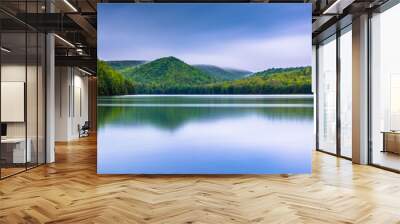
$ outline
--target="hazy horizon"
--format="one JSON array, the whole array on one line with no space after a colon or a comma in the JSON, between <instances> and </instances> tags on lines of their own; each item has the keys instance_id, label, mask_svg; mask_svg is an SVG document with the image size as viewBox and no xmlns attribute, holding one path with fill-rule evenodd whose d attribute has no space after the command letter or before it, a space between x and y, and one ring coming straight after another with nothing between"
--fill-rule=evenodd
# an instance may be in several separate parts
<instances>
[{"instance_id":1,"label":"hazy horizon","mask_svg":"<svg viewBox=\"0 0 400 224\"><path fill-rule=\"evenodd\" d=\"M109 61L151 61L165 57L173 56L191 65L206 65L257 72L272 68L302 67L311 65L311 4L214 4L98 4L99 13L98 22L98 54L100 60Z\"/></svg>"}]
</instances>

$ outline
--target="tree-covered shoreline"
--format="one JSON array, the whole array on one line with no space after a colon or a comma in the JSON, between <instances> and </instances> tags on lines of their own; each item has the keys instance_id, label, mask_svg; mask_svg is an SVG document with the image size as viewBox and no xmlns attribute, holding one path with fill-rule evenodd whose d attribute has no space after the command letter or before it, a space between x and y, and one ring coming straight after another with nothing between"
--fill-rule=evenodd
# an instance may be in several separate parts
<instances>
[{"instance_id":1,"label":"tree-covered shoreline","mask_svg":"<svg viewBox=\"0 0 400 224\"><path fill-rule=\"evenodd\" d=\"M311 93L311 66L288 68L275 68L230 80L223 78L227 75L222 76L208 72L194 66L189 65L178 59L173 57L167 57L153 61L128 67L124 67L119 64L116 70L104 61L98 61L98 95L103 96L137 94L307 94Z\"/></svg>"}]
</instances>

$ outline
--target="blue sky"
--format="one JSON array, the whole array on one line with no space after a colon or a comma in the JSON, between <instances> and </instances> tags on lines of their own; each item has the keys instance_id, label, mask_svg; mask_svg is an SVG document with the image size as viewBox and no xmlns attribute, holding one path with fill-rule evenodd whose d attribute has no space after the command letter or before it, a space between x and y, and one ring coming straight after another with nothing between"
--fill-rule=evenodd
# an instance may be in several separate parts
<instances>
[{"instance_id":1,"label":"blue sky","mask_svg":"<svg viewBox=\"0 0 400 224\"><path fill-rule=\"evenodd\" d=\"M103 3L98 5L98 57L102 60L151 60L168 56L174 56L190 64L210 64L225 67L259 71L274 67L283 67L311 65L311 4L249 4L243 3L233 4L117 4Z\"/></svg>"}]
</instances>

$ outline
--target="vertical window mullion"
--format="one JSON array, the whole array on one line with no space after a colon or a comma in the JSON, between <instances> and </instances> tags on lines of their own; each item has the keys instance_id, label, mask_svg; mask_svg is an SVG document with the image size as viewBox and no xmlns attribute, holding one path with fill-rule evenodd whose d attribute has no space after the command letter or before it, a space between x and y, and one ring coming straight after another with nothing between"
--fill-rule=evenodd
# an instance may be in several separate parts
<instances>
[{"instance_id":1,"label":"vertical window mullion","mask_svg":"<svg viewBox=\"0 0 400 224\"><path fill-rule=\"evenodd\" d=\"M372 66L371 62L372 52L372 30L371 28L372 12L368 12L368 30L367 34L368 44L368 51L367 58L368 68L367 73L368 71L367 78L368 88L367 92L368 112L367 110L368 127L367 125L368 133L368 164L373 164L373 160L372 129L372 85L371 81L372 77Z\"/></svg>"},{"instance_id":2,"label":"vertical window mullion","mask_svg":"<svg viewBox=\"0 0 400 224\"><path fill-rule=\"evenodd\" d=\"M40 165L39 164L39 33L37 30L36 35L36 80L36 166ZM36 13L39 14L39 1L37 0L36 3Z\"/></svg>"},{"instance_id":3,"label":"vertical window mullion","mask_svg":"<svg viewBox=\"0 0 400 224\"><path fill-rule=\"evenodd\" d=\"M315 111L316 117L316 149L319 149L319 111L319 73L319 44L317 44L316 47L316 64L315 68L316 84L316 96L315 98L316 102L315 106L316 112Z\"/></svg>"},{"instance_id":4,"label":"vertical window mullion","mask_svg":"<svg viewBox=\"0 0 400 224\"><path fill-rule=\"evenodd\" d=\"M25 94L24 107L25 107L24 110L25 130L25 170L27 170L27 161L28 157L27 152L28 147L27 134L28 130L27 125L28 125L27 112L27 93L28 69L28 26L25 22L25 86L24 90L25 90L24 96ZM27 21L27 12L28 14L27 7L28 1L26 0L25 3L25 21Z\"/></svg>"},{"instance_id":5,"label":"vertical window mullion","mask_svg":"<svg viewBox=\"0 0 400 224\"><path fill-rule=\"evenodd\" d=\"M2 111L1 104L1 89L2 73L1 71L2 67L2 53L0 50L0 124L2 124L1 119L1 109ZM1 29L2 31L1 27L2 29L1 24L3 23L0 23L0 48L2 45L2 34ZM0 179L2 179L2 165L0 161ZM0 143L0 157L1 159L2 148Z\"/></svg>"},{"instance_id":6,"label":"vertical window mullion","mask_svg":"<svg viewBox=\"0 0 400 224\"><path fill-rule=\"evenodd\" d=\"M340 38L341 34L340 30L337 30L336 35L336 152L337 156L341 156L341 121L340 112L341 112L340 104L341 96L340 98L341 89L340 91L341 76L340 55Z\"/></svg>"}]
</instances>

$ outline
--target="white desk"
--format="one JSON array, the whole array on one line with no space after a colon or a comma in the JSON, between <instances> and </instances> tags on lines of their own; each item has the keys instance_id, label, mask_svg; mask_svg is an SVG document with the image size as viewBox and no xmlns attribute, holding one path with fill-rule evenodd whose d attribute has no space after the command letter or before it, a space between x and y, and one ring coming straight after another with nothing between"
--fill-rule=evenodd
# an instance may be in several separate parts
<instances>
[{"instance_id":1,"label":"white desk","mask_svg":"<svg viewBox=\"0 0 400 224\"><path fill-rule=\"evenodd\" d=\"M1 144L8 145L14 145L13 150L13 163L20 163L31 162L31 156L32 158L31 149L32 142L30 138L27 139L27 144L28 142L26 149L27 149L25 152L25 138L4 138L6 139L1 139Z\"/></svg>"}]
</instances>

